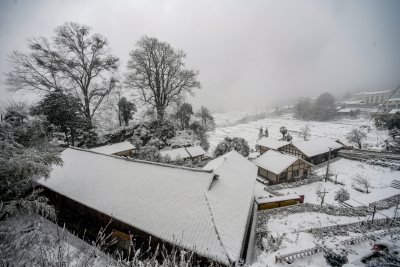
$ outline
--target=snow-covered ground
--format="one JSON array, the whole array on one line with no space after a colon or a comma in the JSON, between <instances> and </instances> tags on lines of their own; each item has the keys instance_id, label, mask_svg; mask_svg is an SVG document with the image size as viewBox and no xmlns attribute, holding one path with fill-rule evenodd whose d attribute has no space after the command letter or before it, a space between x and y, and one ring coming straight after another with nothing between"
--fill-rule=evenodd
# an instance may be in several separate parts
<instances>
[{"instance_id":1,"label":"snow-covered ground","mask_svg":"<svg viewBox=\"0 0 400 267\"><path fill-rule=\"evenodd\" d=\"M294 141L301 140L300 133L300 129L307 125L311 128L311 137L329 137L335 139L339 139L346 141L345 136L350 130L364 125L368 122L369 118L363 117L356 119L338 119L334 121L327 122L307 121L295 119L292 115L286 114L281 116L271 117L260 120L254 121L244 124L240 124L232 126L217 127L213 133L211 133L209 137L210 147L209 151L212 152L216 145L226 136L235 137L240 137L244 138L248 141L250 148L254 148L256 142L258 138L259 128L262 127L268 127L270 137L277 138L281 138L281 134L279 130L280 126L285 126L289 131L292 136ZM371 129L368 133L364 143L369 147L375 148L381 146L383 142L387 137L387 132L376 130L372 122L369 125ZM233 112L232 113L214 114L216 118L217 124L221 125L223 122L230 123L235 121L243 116L243 113Z\"/></svg>"},{"instance_id":2,"label":"snow-covered ground","mask_svg":"<svg viewBox=\"0 0 400 267\"><path fill-rule=\"evenodd\" d=\"M320 199L317 198L316 190L319 186L326 191L325 203L333 205L338 205L338 202L334 200L335 193L339 188L344 187L349 192L352 199L364 198L366 194L353 189L352 184L355 177L360 174L369 180L372 186L371 192L378 191L387 188L394 179L399 179L400 175L400 171L396 171L386 167L377 166L352 160L345 159L341 158L334 162L330 166L330 173L336 175L337 175L337 180L345 184L344 186L330 182L317 182L293 188L279 190L280 193L287 194L304 194L306 203L320 204ZM320 175L325 175L326 167L322 167L314 171Z\"/></svg>"},{"instance_id":3,"label":"snow-covered ground","mask_svg":"<svg viewBox=\"0 0 400 267\"><path fill-rule=\"evenodd\" d=\"M318 236L308 233L299 231L312 228L326 226L351 223L371 219L368 217L358 217L336 216L329 215L317 212L309 212L290 214L283 212L272 216L267 223L267 228L274 237L284 236L282 243L278 250L269 252L265 251L261 252L259 256L255 260L252 267L279 266L296 266L298 267L313 266L317 267L328 266L323 256L323 253L318 253L314 255L298 259L291 264L281 263L275 263L275 256L312 248L318 245L324 245L329 247L344 248L350 251L348 256L349 262L354 262L362 256L370 252L374 241L366 241L353 245L344 245L339 242L354 237L362 236L364 234L348 232L349 235L340 235L336 233L332 233L332 235ZM376 218L385 218L385 216L393 217L395 207L377 213ZM267 241L264 237L262 241L263 246L268 247ZM380 231L375 232L380 234Z\"/></svg>"}]
</instances>

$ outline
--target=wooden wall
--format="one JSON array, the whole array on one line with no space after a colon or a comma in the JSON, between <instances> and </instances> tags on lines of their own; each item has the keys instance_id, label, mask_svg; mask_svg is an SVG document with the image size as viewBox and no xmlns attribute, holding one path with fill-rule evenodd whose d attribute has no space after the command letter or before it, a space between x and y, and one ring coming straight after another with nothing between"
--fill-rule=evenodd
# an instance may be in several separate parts
<instances>
[{"instance_id":1,"label":"wooden wall","mask_svg":"<svg viewBox=\"0 0 400 267\"><path fill-rule=\"evenodd\" d=\"M262 177L269 181L272 184L283 183L281 182L300 180L298 179L306 178L306 177L311 171L311 165L299 159L298 159L291 165L280 174L278 175L269 171L259 167L258 174ZM296 171L298 171L298 175L296 177L295 174ZM284 178L286 175L286 179Z\"/></svg>"}]
</instances>

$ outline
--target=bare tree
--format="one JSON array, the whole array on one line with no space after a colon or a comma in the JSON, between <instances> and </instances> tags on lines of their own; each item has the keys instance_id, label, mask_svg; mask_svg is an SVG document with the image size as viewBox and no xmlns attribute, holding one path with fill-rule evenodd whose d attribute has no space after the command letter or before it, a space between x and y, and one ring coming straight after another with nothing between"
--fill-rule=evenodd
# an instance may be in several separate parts
<instances>
[{"instance_id":1,"label":"bare tree","mask_svg":"<svg viewBox=\"0 0 400 267\"><path fill-rule=\"evenodd\" d=\"M90 35L90 28L86 26L70 22L56 28L55 35L51 41L43 37L31 39L29 43L30 54L24 54L15 50L10 57L11 70L6 75L7 77L6 82L10 90L23 90L21 89L44 91L46 92L57 91L72 95L81 101L83 114L89 123L92 124L92 118L104 99L114 88L117 82L115 75L118 68L118 58L111 55L106 38L98 34L94 34Z\"/></svg>"},{"instance_id":2,"label":"bare tree","mask_svg":"<svg viewBox=\"0 0 400 267\"><path fill-rule=\"evenodd\" d=\"M301 137L303 137L304 141L307 141L309 139L311 130L310 129L308 125L307 125L300 129L301 131Z\"/></svg>"},{"instance_id":3,"label":"bare tree","mask_svg":"<svg viewBox=\"0 0 400 267\"><path fill-rule=\"evenodd\" d=\"M207 131L211 131L215 130L215 120L213 116L209 110L206 107L202 106L201 107L199 110L195 115L200 118L202 127Z\"/></svg>"},{"instance_id":4,"label":"bare tree","mask_svg":"<svg viewBox=\"0 0 400 267\"><path fill-rule=\"evenodd\" d=\"M122 125L122 119L119 104L120 101L123 96L123 91L121 86L116 86L116 88L105 98L101 108L100 113L106 115L106 119L103 120L110 120L110 129L113 129L115 120L118 120L118 124L120 128Z\"/></svg>"},{"instance_id":5,"label":"bare tree","mask_svg":"<svg viewBox=\"0 0 400 267\"><path fill-rule=\"evenodd\" d=\"M369 179L363 174L362 173L358 173L353 180L353 184L356 188L360 189L368 194L371 191L372 187L372 186Z\"/></svg>"},{"instance_id":6,"label":"bare tree","mask_svg":"<svg viewBox=\"0 0 400 267\"><path fill-rule=\"evenodd\" d=\"M366 137L366 133L358 129L353 129L346 135L346 139L350 142L352 143L356 143L360 150L362 147L362 142Z\"/></svg>"},{"instance_id":7,"label":"bare tree","mask_svg":"<svg viewBox=\"0 0 400 267\"><path fill-rule=\"evenodd\" d=\"M324 189L326 188L322 188L322 185L319 183L317 186L316 191L317 199L320 199L321 201L320 205L322 206L324 203L325 197L328 192Z\"/></svg>"},{"instance_id":8,"label":"bare tree","mask_svg":"<svg viewBox=\"0 0 400 267\"><path fill-rule=\"evenodd\" d=\"M186 56L184 51L175 49L168 43L159 41L157 38L152 38L144 36L137 42L136 49L130 53L130 59L127 66L129 71L126 79L127 85L140 92L143 101L156 109L158 119L163 121L166 108L174 101L186 93L193 93L193 88L200 88L200 83L197 79L198 71L185 69L185 65L183 61Z\"/></svg>"}]
</instances>

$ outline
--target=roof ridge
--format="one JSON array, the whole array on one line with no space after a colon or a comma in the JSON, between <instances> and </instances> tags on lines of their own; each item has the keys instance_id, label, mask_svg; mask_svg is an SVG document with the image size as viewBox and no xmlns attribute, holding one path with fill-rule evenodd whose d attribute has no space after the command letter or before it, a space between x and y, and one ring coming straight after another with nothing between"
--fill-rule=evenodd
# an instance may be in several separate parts
<instances>
[{"instance_id":1,"label":"roof ridge","mask_svg":"<svg viewBox=\"0 0 400 267\"><path fill-rule=\"evenodd\" d=\"M189 152L185 146L182 148L184 148L187 153L188 153L190 158L192 158L193 157L190 152Z\"/></svg>"},{"instance_id":2,"label":"roof ridge","mask_svg":"<svg viewBox=\"0 0 400 267\"><path fill-rule=\"evenodd\" d=\"M207 195L208 194L204 193L205 198L207 206L208 206L210 212L211 218L213 225L213 227L217 236L217 238L221 246L225 252L227 258L229 263L231 264L232 263L227 250L224 245L221 238L216 225L212 211L211 205L208 200Z\"/></svg>"},{"instance_id":3,"label":"roof ridge","mask_svg":"<svg viewBox=\"0 0 400 267\"><path fill-rule=\"evenodd\" d=\"M142 163L146 164L159 166L173 168L185 170L197 172L211 173L214 171L212 170L203 169L197 168L193 168L163 163L149 161L123 157L112 155L105 154L98 152L86 149L70 146L68 147L72 149L81 151L100 155L117 159L129 161L131 162Z\"/></svg>"}]
</instances>

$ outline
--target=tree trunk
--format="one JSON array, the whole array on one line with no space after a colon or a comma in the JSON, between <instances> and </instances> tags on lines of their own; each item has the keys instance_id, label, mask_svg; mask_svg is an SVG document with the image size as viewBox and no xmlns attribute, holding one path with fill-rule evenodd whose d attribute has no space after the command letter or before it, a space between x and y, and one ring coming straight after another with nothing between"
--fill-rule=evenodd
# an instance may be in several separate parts
<instances>
[{"instance_id":1,"label":"tree trunk","mask_svg":"<svg viewBox=\"0 0 400 267\"><path fill-rule=\"evenodd\" d=\"M74 128L71 128L71 140L72 146L75 146L75 139L76 133Z\"/></svg>"},{"instance_id":2,"label":"tree trunk","mask_svg":"<svg viewBox=\"0 0 400 267\"><path fill-rule=\"evenodd\" d=\"M90 110L90 105L89 100L86 96L84 100L85 104L84 109L84 114L88 123L91 128L92 125L92 120Z\"/></svg>"},{"instance_id":3,"label":"tree trunk","mask_svg":"<svg viewBox=\"0 0 400 267\"><path fill-rule=\"evenodd\" d=\"M159 121L163 121L164 119L164 114L165 110L164 107L157 107L157 120Z\"/></svg>"}]
</instances>

